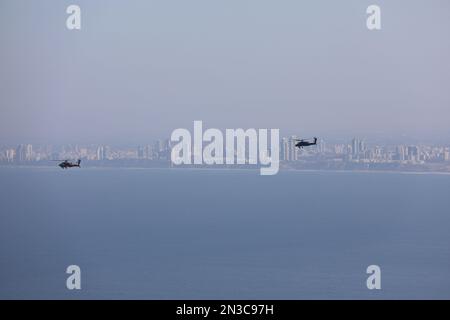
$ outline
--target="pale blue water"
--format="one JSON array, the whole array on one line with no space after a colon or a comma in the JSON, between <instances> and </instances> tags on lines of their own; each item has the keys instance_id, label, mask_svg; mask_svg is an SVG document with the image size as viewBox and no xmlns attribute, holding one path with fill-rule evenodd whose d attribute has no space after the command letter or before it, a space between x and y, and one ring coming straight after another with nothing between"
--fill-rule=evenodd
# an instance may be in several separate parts
<instances>
[{"instance_id":1,"label":"pale blue water","mask_svg":"<svg viewBox=\"0 0 450 320\"><path fill-rule=\"evenodd\" d=\"M393 298L450 298L450 176L377 173L282 172L275 176L260 176L258 171L231 171L167 169L100 169L86 168L63 171L57 168L0 168L0 298L86 298L209 299ZM72 264L80 265L82 272L82 290L77 292L66 290L66 267ZM366 287L366 267L372 264L380 265L382 272L382 291L369 291Z\"/></svg>"}]
</instances>

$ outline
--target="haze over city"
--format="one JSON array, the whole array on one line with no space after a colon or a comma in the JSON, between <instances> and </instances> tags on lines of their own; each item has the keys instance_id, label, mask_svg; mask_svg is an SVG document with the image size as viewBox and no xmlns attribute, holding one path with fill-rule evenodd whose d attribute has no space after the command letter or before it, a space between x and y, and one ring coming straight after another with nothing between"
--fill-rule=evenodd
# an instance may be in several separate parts
<instances>
[{"instance_id":1,"label":"haze over city","mask_svg":"<svg viewBox=\"0 0 450 320\"><path fill-rule=\"evenodd\" d=\"M224 1L212 3L204 0L182 1L133 1L124 6L122 1L76 1L82 9L82 30L72 32L65 28L67 1L47 1L5 1L0 4L0 39L2 46L0 53L0 144L55 143L143 144L152 139L168 137L174 128L190 126L193 120L203 120L206 126L221 128L280 128L285 135L312 136L348 141L355 136L375 140L419 140L445 142L449 140L450 96L447 88L450 78L450 40L446 33L450 28L449 1L375 1L382 9L382 30L375 32L367 31L365 8L374 1L316 2L285 1L282 5L273 6L273 1Z\"/></svg>"}]
</instances>

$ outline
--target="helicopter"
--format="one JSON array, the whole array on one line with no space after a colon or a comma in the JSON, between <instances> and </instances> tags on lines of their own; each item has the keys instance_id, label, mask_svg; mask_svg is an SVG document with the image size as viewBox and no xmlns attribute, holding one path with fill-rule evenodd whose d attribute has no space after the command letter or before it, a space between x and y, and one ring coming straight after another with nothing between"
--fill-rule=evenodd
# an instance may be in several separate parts
<instances>
[{"instance_id":1,"label":"helicopter","mask_svg":"<svg viewBox=\"0 0 450 320\"><path fill-rule=\"evenodd\" d=\"M54 161L63 161L57 165L63 169L66 169L74 167L82 168L80 166L81 160L79 159L78 158L77 162L71 162L68 160L51 160Z\"/></svg>"},{"instance_id":2,"label":"helicopter","mask_svg":"<svg viewBox=\"0 0 450 320\"><path fill-rule=\"evenodd\" d=\"M294 139L295 142L296 140L295 146L301 149L304 147L308 146L317 145L317 139L318 138L314 137L314 142L308 141L310 139Z\"/></svg>"}]
</instances>

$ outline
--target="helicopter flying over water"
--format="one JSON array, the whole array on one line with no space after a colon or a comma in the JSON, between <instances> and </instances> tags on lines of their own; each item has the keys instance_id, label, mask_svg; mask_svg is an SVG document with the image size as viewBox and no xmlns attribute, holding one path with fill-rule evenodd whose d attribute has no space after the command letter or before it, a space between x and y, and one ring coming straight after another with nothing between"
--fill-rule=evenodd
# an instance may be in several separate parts
<instances>
[{"instance_id":1,"label":"helicopter flying over water","mask_svg":"<svg viewBox=\"0 0 450 320\"><path fill-rule=\"evenodd\" d=\"M304 147L308 146L317 145L317 139L318 138L314 137L314 141L312 142L307 140L311 140L309 139L294 139L295 142L296 140L295 146L301 149Z\"/></svg>"},{"instance_id":2,"label":"helicopter flying over water","mask_svg":"<svg viewBox=\"0 0 450 320\"><path fill-rule=\"evenodd\" d=\"M81 161L79 158L76 162L71 162L68 160L51 160L54 161L63 161L57 165L63 169L66 169L74 167L82 168L81 167L80 165Z\"/></svg>"}]
</instances>

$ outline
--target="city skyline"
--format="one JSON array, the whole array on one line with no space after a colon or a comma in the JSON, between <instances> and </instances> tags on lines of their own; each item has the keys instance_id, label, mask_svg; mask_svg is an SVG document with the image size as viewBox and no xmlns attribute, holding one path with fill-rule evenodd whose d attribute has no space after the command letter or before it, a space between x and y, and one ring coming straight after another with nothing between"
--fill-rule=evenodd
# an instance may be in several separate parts
<instances>
[{"instance_id":1,"label":"city skyline","mask_svg":"<svg viewBox=\"0 0 450 320\"><path fill-rule=\"evenodd\" d=\"M346 143L331 143L319 138L317 145L303 149L295 147L296 136L281 137L279 143L279 156L281 169L360 170L406 171L421 172L450 172L450 145L402 144L381 145L359 138L354 138ZM82 159L84 164L89 163L94 166L139 167L175 167L171 161L171 149L174 144L168 139L158 139L151 141L147 144L116 147L105 144L92 144L84 145L80 144L60 146L21 144L14 148L6 146L0 146L0 165L27 164L50 165L48 161L67 159ZM179 167L223 167L228 165L182 165ZM244 152L246 159L246 165L241 165L240 169L245 166L255 167L255 165L249 165L248 149Z\"/></svg>"}]
</instances>

